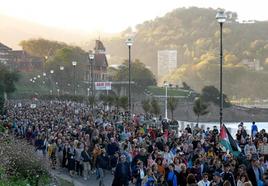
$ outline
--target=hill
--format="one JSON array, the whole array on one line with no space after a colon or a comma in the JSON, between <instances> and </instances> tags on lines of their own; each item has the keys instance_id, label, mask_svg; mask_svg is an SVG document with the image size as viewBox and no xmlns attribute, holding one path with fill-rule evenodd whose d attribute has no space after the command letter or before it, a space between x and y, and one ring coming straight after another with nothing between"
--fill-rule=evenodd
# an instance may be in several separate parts
<instances>
[{"instance_id":1,"label":"hill","mask_svg":"<svg viewBox=\"0 0 268 186\"><path fill-rule=\"evenodd\" d=\"M160 82L167 81L176 84L185 81L194 89L200 91L205 85L213 85L218 87L219 83L219 25L215 18L217 11L213 9L190 7L192 8L178 8L162 17L142 23L136 27L135 41L133 45L133 58L138 58L151 68L155 74L157 71L157 51L165 49L173 49L177 50L178 68L158 81ZM257 21L253 23L240 23L236 21L238 16L235 12L227 12L228 18L224 25L223 34L224 60L224 92L231 98L249 97L254 98L264 98L268 96L268 88L265 82L268 78L267 63L268 65L268 36L266 31L268 30L268 22L262 21ZM127 35L131 33L131 29L127 29L118 36L105 40L104 43L114 63L121 63L123 58L127 58L127 48L124 44ZM257 71L258 65L265 69L262 71ZM246 60L246 64L241 62Z\"/></svg>"}]
</instances>

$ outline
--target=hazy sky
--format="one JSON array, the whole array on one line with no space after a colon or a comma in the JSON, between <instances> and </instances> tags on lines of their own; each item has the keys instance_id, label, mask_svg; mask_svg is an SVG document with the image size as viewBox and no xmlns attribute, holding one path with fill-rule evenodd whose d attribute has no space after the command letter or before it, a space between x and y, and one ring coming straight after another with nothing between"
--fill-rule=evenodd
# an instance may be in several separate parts
<instances>
[{"instance_id":1,"label":"hazy sky","mask_svg":"<svg viewBox=\"0 0 268 186\"><path fill-rule=\"evenodd\" d=\"M228 10L237 12L240 20L268 20L268 13L265 0L183 0L0 0L0 14L7 15L49 26L54 26L62 28L75 29L87 31L116 32L121 31L129 26L133 26L146 20L154 18L158 16L162 16L166 13L176 8L194 6L201 7L224 8Z\"/></svg>"}]
</instances>

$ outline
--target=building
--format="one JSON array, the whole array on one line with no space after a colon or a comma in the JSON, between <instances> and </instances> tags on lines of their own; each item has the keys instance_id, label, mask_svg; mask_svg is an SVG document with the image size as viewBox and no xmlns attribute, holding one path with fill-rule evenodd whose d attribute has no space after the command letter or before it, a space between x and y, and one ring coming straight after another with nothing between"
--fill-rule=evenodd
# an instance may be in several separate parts
<instances>
[{"instance_id":1,"label":"building","mask_svg":"<svg viewBox=\"0 0 268 186\"><path fill-rule=\"evenodd\" d=\"M108 63L106 55L106 50L103 44L100 40L96 40L94 50L94 55L93 68L94 82L99 81L106 81L107 79L107 73ZM90 68L86 75L87 77L86 79L89 81L91 77L91 71ZM90 52L92 52L91 50Z\"/></svg>"},{"instance_id":2,"label":"building","mask_svg":"<svg viewBox=\"0 0 268 186\"><path fill-rule=\"evenodd\" d=\"M14 69L19 71L28 72L33 71L31 70L36 69L41 70L42 68L43 62L42 58L32 56L25 51L21 50L14 50L16 51L12 51L13 59L10 63L10 66Z\"/></svg>"},{"instance_id":3,"label":"building","mask_svg":"<svg viewBox=\"0 0 268 186\"><path fill-rule=\"evenodd\" d=\"M12 62L12 56L11 52L12 54L12 49L5 45L1 43L0 44L0 63L4 64L8 64L11 60Z\"/></svg>"},{"instance_id":4,"label":"building","mask_svg":"<svg viewBox=\"0 0 268 186\"><path fill-rule=\"evenodd\" d=\"M247 59L243 59L240 64L242 64L246 66L250 69L254 71L259 71L263 70L263 68L260 64L260 60L255 59L251 60Z\"/></svg>"},{"instance_id":5,"label":"building","mask_svg":"<svg viewBox=\"0 0 268 186\"><path fill-rule=\"evenodd\" d=\"M11 68L11 69L24 72L28 72L33 70L34 69L40 69L42 68L43 60L40 58L32 56L25 51L21 50L13 50L7 46L1 43L0 44L0 63L4 64Z\"/></svg>"},{"instance_id":6,"label":"building","mask_svg":"<svg viewBox=\"0 0 268 186\"><path fill-rule=\"evenodd\" d=\"M170 73L176 69L177 67L177 50L160 50L158 51L157 64L157 78L158 80L164 76Z\"/></svg>"}]
</instances>

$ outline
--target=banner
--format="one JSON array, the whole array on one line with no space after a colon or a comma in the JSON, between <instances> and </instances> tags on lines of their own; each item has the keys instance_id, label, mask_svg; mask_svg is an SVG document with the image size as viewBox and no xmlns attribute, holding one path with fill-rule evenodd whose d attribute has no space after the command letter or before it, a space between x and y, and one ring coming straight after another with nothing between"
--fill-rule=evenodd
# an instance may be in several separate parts
<instances>
[{"instance_id":1,"label":"banner","mask_svg":"<svg viewBox=\"0 0 268 186\"><path fill-rule=\"evenodd\" d=\"M111 87L112 83L110 82L95 82L95 90L111 90Z\"/></svg>"}]
</instances>

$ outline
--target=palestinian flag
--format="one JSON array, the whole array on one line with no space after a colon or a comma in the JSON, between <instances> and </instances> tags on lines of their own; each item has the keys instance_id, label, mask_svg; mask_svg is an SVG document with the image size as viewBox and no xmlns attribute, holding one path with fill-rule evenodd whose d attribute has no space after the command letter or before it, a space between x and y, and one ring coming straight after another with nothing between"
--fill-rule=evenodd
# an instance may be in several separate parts
<instances>
[{"instance_id":1,"label":"palestinian flag","mask_svg":"<svg viewBox=\"0 0 268 186\"><path fill-rule=\"evenodd\" d=\"M220 130L220 143L226 150L227 152L227 150L231 153L236 157L239 156L239 155L241 151L240 147L238 145L231 135L228 130L225 126L224 124L223 124Z\"/></svg>"}]
</instances>

